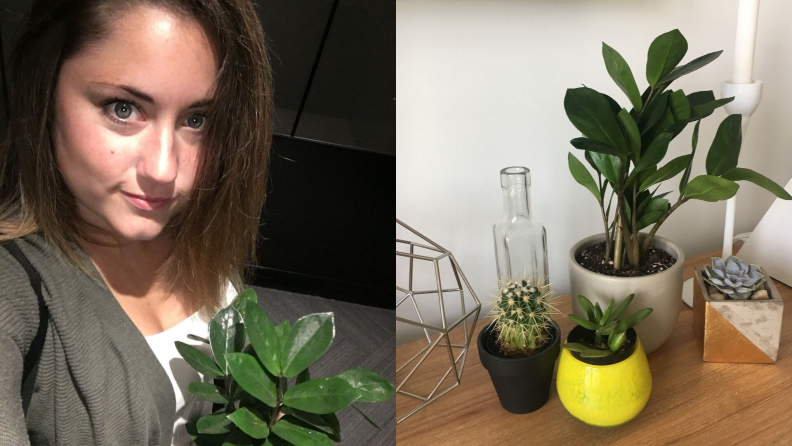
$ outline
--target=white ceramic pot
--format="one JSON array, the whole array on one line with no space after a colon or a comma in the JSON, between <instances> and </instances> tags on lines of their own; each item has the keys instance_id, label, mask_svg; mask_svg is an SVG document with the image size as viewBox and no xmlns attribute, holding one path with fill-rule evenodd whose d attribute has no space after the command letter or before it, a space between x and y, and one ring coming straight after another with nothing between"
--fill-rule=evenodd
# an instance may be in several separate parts
<instances>
[{"instance_id":1,"label":"white ceramic pot","mask_svg":"<svg viewBox=\"0 0 792 446\"><path fill-rule=\"evenodd\" d=\"M586 318L585 314L578 300L578 295L584 295L593 303L599 302L600 306L605 309L610 299L614 298L616 306L630 294L636 294L622 318L644 308L653 308L652 314L635 327L636 331L647 354L651 353L662 345L670 336L676 324L679 312L682 294L685 256L683 251L669 240L655 235L652 244L656 247L664 250L677 259L676 263L669 269L649 276L631 277L620 277L604 275L592 272L579 265L575 259L577 253L604 240L604 234L599 234L584 239L575 244L569 252L570 296L574 314ZM646 234L641 232L640 238L642 241Z\"/></svg>"}]
</instances>

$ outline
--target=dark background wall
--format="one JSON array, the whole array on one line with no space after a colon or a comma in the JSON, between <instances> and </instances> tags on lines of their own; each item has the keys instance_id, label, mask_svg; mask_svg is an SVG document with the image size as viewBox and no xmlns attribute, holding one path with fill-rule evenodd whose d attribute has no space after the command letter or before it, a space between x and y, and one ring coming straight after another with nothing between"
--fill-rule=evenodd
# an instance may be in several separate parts
<instances>
[{"instance_id":1,"label":"dark background wall","mask_svg":"<svg viewBox=\"0 0 792 446\"><path fill-rule=\"evenodd\" d=\"M258 241L258 261L249 284L297 292L384 308L392 308L393 254L391 226L395 215L395 3L381 0L291 0L254 2L270 47L275 89L276 121L268 194ZM12 42L30 7L31 0L3 0L0 16L1 62L7 63ZM0 81L0 135L4 135L7 123L6 84Z\"/></svg>"}]
</instances>

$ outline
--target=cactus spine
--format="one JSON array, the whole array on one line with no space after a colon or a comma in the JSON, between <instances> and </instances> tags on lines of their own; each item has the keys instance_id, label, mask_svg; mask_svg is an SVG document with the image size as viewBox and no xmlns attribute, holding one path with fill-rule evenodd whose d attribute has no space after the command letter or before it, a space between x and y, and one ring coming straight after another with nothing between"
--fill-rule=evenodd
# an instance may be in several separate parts
<instances>
[{"instance_id":1,"label":"cactus spine","mask_svg":"<svg viewBox=\"0 0 792 446\"><path fill-rule=\"evenodd\" d=\"M552 327L555 323L551 316L557 313L551 302L553 297L548 285L535 286L525 279L518 281L499 281L499 291L494 300L494 304L489 315L492 319L491 323L497 336L497 342L503 354L509 357L521 357L531 355L533 351L541 348L551 339Z\"/></svg>"}]
</instances>

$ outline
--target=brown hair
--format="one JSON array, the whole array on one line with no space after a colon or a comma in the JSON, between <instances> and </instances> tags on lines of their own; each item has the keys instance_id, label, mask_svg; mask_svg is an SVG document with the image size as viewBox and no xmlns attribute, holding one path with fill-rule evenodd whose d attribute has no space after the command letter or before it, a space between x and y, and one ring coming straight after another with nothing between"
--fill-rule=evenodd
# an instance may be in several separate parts
<instances>
[{"instance_id":1,"label":"brown hair","mask_svg":"<svg viewBox=\"0 0 792 446\"><path fill-rule=\"evenodd\" d=\"M272 109L271 75L263 30L250 0L48 0L34 2L27 24L14 42L8 70L9 90L9 123L7 135L0 148L0 240L9 240L40 231L57 252L91 277L71 246L77 237L96 243L77 214L76 202L59 171L52 142L55 93L59 71L64 61L108 37L115 21L125 12L139 6L163 8L181 17L199 21L212 40L219 67L214 86L214 102L207 111L202 146L194 187L186 206L173 216L164 230L173 237L173 252L156 274L170 289L186 287L192 291L191 299L202 308L200 315L206 319L224 306L226 280L241 292L248 262L255 262L259 220L265 199L272 129L271 119Z\"/></svg>"}]
</instances>

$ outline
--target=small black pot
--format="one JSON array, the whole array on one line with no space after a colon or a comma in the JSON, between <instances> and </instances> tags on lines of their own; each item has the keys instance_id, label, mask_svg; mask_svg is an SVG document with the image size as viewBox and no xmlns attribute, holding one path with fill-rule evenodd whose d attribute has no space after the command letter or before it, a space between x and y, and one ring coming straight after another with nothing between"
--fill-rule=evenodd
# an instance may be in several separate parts
<instances>
[{"instance_id":1,"label":"small black pot","mask_svg":"<svg viewBox=\"0 0 792 446\"><path fill-rule=\"evenodd\" d=\"M510 412L518 414L523 414L535 411L543 406L549 398L549 393L555 364L560 352L560 342L561 334L557 326L553 325L552 342L538 353L524 358L508 358L500 356L488 346L494 346L494 327L490 325L481 330L477 339L478 350L481 362L488 371L501 403L504 408Z\"/></svg>"}]
</instances>

